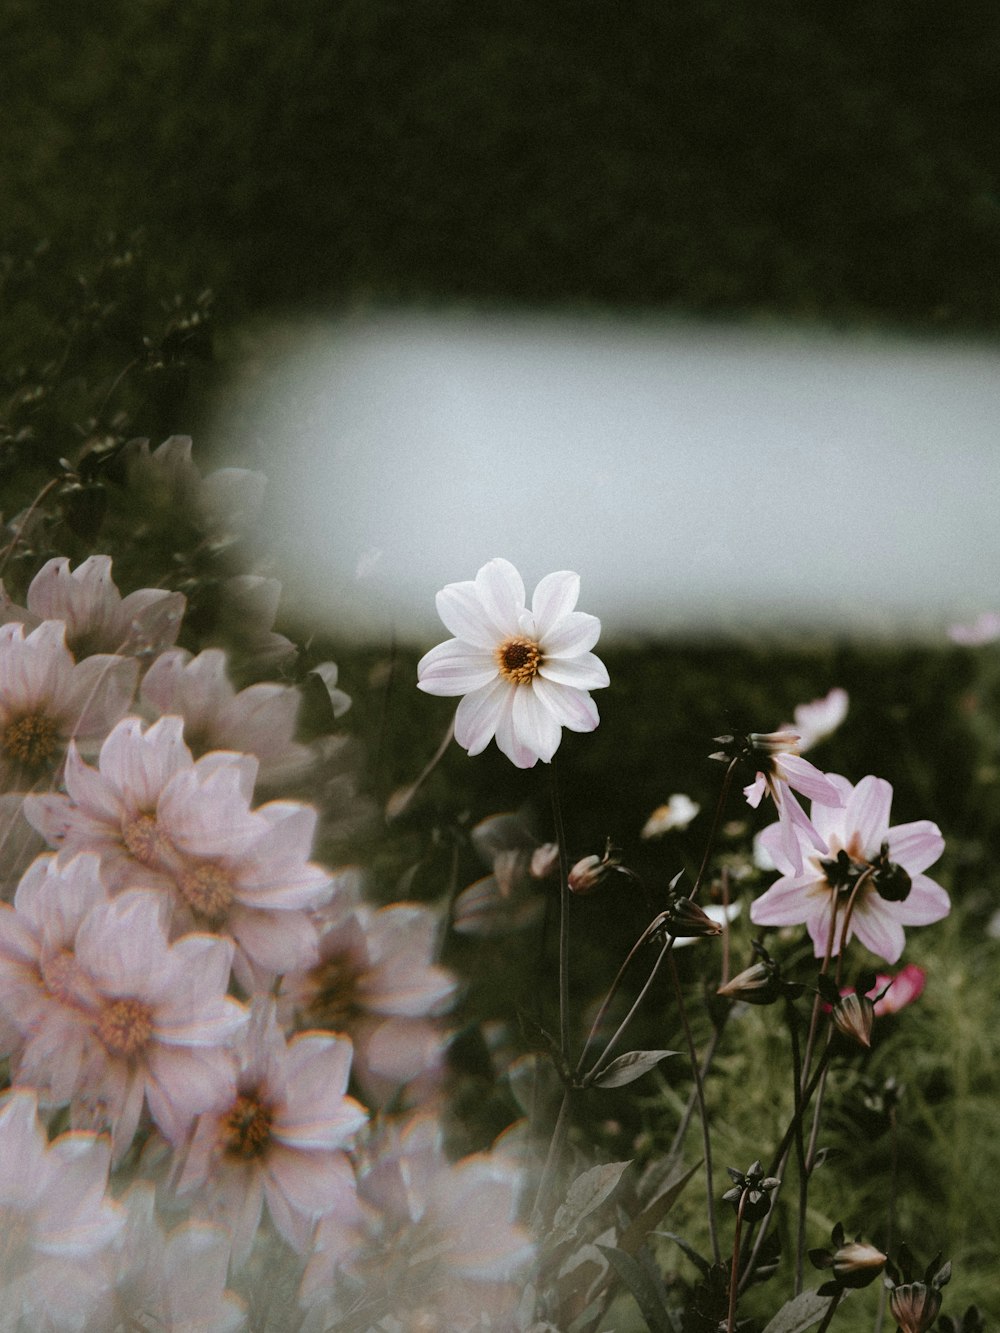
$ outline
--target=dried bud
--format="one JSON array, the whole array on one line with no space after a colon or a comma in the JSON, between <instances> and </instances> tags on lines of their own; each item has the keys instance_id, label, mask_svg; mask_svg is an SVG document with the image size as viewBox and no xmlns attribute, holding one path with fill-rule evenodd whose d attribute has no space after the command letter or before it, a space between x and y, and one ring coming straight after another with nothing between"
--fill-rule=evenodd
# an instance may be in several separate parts
<instances>
[{"instance_id":1,"label":"dried bud","mask_svg":"<svg viewBox=\"0 0 1000 1333\"><path fill-rule=\"evenodd\" d=\"M530 875L535 879L542 880L551 876L557 868L559 859L559 847L557 843L550 842L542 845L533 852L530 862Z\"/></svg>"},{"instance_id":2,"label":"dried bud","mask_svg":"<svg viewBox=\"0 0 1000 1333\"><path fill-rule=\"evenodd\" d=\"M770 1193L781 1183L778 1178L764 1177L762 1163L757 1159L745 1173L727 1166L727 1171L735 1183L733 1187L722 1196L723 1201L730 1202L744 1220L759 1220L765 1217L771 1206Z\"/></svg>"},{"instance_id":3,"label":"dried bud","mask_svg":"<svg viewBox=\"0 0 1000 1333\"><path fill-rule=\"evenodd\" d=\"M831 1016L834 1024L840 1032L850 1039L867 1048L871 1046L871 1035L874 1019L874 1002L867 996L851 992L839 998L833 1007Z\"/></svg>"},{"instance_id":4,"label":"dried bud","mask_svg":"<svg viewBox=\"0 0 1000 1333\"><path fill-rule=\"evenodd\" d=\"M666 933L678 938L693 938L719 935L724 931L721 923L712 919L699 905L690 899L681 897L674 899L660 917L660 928Z\"/></svg>"},{"instance_id":5,"label":"dried bud","mask_svg":"<svg viewBox=\"0 0 1000 1333\"><path fill-rule=\"evenodd\" d=\"M780 977L775 969L762 962L758 962L738 974L724 985L719 987L717 993L727 998L757 1005L766 1005L772 1003L780 997L782 989Z\"/></svg>"}]
</instances>

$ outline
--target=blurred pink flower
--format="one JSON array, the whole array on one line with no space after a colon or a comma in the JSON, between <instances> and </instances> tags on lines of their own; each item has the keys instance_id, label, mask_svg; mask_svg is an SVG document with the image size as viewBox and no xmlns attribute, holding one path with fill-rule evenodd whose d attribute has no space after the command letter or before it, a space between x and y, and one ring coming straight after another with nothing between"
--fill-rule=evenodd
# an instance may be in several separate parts
<instances>
[{"instance_id":1,"label":"blurred pink flower","mask_svg":"<svg viewBox=\"0 0 1000 1333\"><path fill-rule=\"evenodd\" d=\"M86 911L64 907L65 878L51 871L32 883L28 902L13 911L23 929L22 953L27 967L33 934L40 981L23 1013L9 1014L20 1025L22 1042L15 1064L15 1082L37 1087L41 1097L56 1104L70 1103L73 1124L111 1128L115 1160L119 1159L134 1139L144 1102L165 1138L175 1146L182 1140L195 1116L224 1099L232 1089L233 1067L228 1045L247 1017L244 1007L226 996L232 953L232 943L203 935L188 935L168 945L161 896L152 891L134 889L110 901L95 900Z\"/></svg>"},{"instance_id":2,"label":"blurred pink flower","mask_svg":"<svg viewBox=\"0 0 1000 1333\"><path fill-rule=\"evenodd\" d=\"M432 962L439 923L434 911L418 904L399 904L375 910L361 905L338 911L334 907L321 931L319 963L307 971L284 976L279 997L282 1014L299 1025L346 1033L355 1044L354 1072L365 1095L375 1102L385 1102L404 1086L438 1072L444 1054L441 1027L434 1019L451 1007L457 991L454 976Z\"/></svg>"},{"instance_id":3,"label":"blurred pink flower","mask_svg":"<svg viewBox=\"0 0 1000 1333\"><path fill-rule=\"evenodd\" d=\"M549 762L560 744L562 726L581 733L595 730L600 718L588 691L609 685L608 674L602 662L590 651L600 635L600 620L574 610L579 594L579 576L566 570L551 574L540 581L527 611L523 581L512 564L498 557L480 568L475 580L449 584L436 595L437 612L455 637L429 651L418 663L418 687L426 692L443 696L463 695L455 716L455 738L472 756L483 751L495 735L498 747L517 767L530 768L540 759Z\"/></svg>"},{"instance_id":4,"label":"blurred pink flower","mask_svg":"<svg viewBox=\"0 0 1000 1333\"><path fill-rule=\"evenodd\" d=\"M850 699L844 689L835 686L824 697L796 706L793 712L793 722L778 729L796 732L799 737L797 748L800 754L811 748L833 733L846 718Z\"/></svg>"},{"instance_id":5,"label":"blurred pink flower","mask_svg":"<svg viewBox=\"0 0 1000 1333\"><path fill-rule=\"evenodd\" d=\"M763 847L783 874L751 907L751 920L757 925L807 925L817 958L825 955L831 924L831 913L838 912L832 950L834 956L854 934L873 953L891 963L898 961L904 946L904 926L929 924L945 917L951 906L945 890L922 872L939 858L945 844L935 823L924 820L889 828L892 785L871 775L854 786L839 775L827 775L844 802L841 808L813 803L812 822L822 842L819 848L800 834L800 871L786 854L784 829L772 824L759 836ZM845 940L842 936L847 904L856 886L857 892Z\"/></svg>"},{"instance_id":6,"label":"blurred pink flower","mask_svg":"<svg viewBox=\"0 0 1000 1333\"><path fill-rule=\"evenodd\" d=\"M65 622L67 646L79 657L101 652L131 656L152 656L175 643L187 602L183 594L159 589L140 589L123 598L111 577L111 558L105 555L93 555L71 570L67 557L52 558L41 569L29 585L26 610L8 602L0 607L0 621L20 621L30 630L47 619Z\"/></svg>"},{"instance_id":7,"label":"blurred pink flower","mask_svg":"<svg viewBox=\"0 0 1000 1333\"><path fill-rule=\"evenodd\" d=\"M260 1221L264 1200L276 1229L293 1248L302 1252L309 1246L316 1219L334 1210L354 1210L355 1174L345 1151L367 1118L364 1108L346 1093L351 1063L351 1043L328 1033L306 1032L286 1041L276 1024L273 1001L259 1000L254 1003L249 1024L236 1050L239 1064L235 1093L226 1104L199 1118L176 1185L181 1193L198 1192L196 1207L230 1227L233 1235L234 1264L241 1265L248 1256Z\"/></svg>"},{"instance_id":8,"label":"blurred pink flower","mask_svg":"<svg viewBox=\"0 0 1000 1333\"><path fill-rule=\"evenodd\" d=\"M61 1135L50 1142L38 1118L36 1094L30 1089L13 1089L0 1098L0 1314L4 1328L78 1330L101 1296L101 1271L95 1260L124 1224L124 1214L107 1196L111 1146L105 1136L76 1132Z\"/></svg>"},{"instance_id":9,"label":"blurred pink flower","mask_svg":"<svg viewBox=\"0 0 1000 1333\"><path fill-rule=\"evenodd\" d=\"M273 801L252 812L249 807L258 765L254 757L225 751L211 752L195 762L182 738L182 719L168 715L146 729L136 717L121 721L102 746L97 772L82 762L71 744L65 776L67 794L30 797L25 801L25 816L63 856L82 850L98 853L111 889L137 885L161 888L170 896L173 931L204 929L231 936L239 947L235 959L238 979L249 991L268 986L276 974L310 965L316 960L317 932L307 912L330 896L331 880L326 871L308 861L317 817L314 808L294 802Z\"/></svg>"},{"instance_id":10,"label":"blurred pink flower","mask_svg":"<svg viewBox=\"0 0 1000 1333\"><path fill-rule=\"evenodd\" d=\"M61 621L47 620L27 634L21 623L0 624L0 789L23 788L48 784L56 774L71 736L83 740L103 739L132 702L138 671L137 663L132 659L97 653L76 664L65 643L65 626Z\"/></svg>"},{"instance_id":11,"label":"blurred pink flower","mask_svg":"<svg viewBox=\"0 0 1000 1333\"><path fill-rule=\"evenodd\" d=\"M177 714L184 719L184 741L196 756L212 750L229 750L252 754L259 760L261 778L275 780L295 774L311 761L309 749L293 740L301 697L296 689L273 683L256 683L237 693L227 677L225 653L219 649L207 649L194 658L183 649L162 653L143 678L141 699L162 714Z\"/></svg>"},{"instance_id":12,"label":"blurred pink flower","mask_svg":"<svg viewBox=\"0 0 1000 1333\"><path fill-rule=\"evenodd\" d=\"M913 963L905 965L896 975L878 974L874 985L867 993L874 1001L874 1012L876 1017L894 1014L915 1001L922 994L926 984L926 971ZM881 999L875 1000L875 996L885 990Z\"/></svg>"},{"instance_id":13,"label":"blurred pink flower","mask_svg":"<svg viewBox=\"0 0 1000 1333\"><path fill-rule=\"evenodd\" d=\"M482 820L471 830L471 840L482 860L492 868L492 873L473 882L457 895L452 908L452 928L460 934L489 937L511 933L530 926L539 920L544 910L545 899L536 882L558 866L558 849L553 843L539 848L536 839L520 816L513 813L501 813Z\"/></svg>"},{"instance_id":14,"label":"blurred pink flower","mask_svg":"<svg viewBox=\"0 0 1000 1333\"><path fill-rule=\"evenodd\" d=\"M100 1255L103 1286L101 1299L85 1325L85 1333L106 1333L110 1330L157 1328L182 1333L234 1333L245 1326L246 1311L241 1299L225 1289L231 1250L231 1237L225 1228L195 1221L185 1222L166 1233L155 1213L155 1189L150 1183L135 1183L121 1200L126 1220L113 1245Z\"/></svg>"},{"instance_id":15,"label":"blurred pink flower","mask_svg":"<svg viewBox=\"0 0 1000 1333\"><path fill-rule=\"evenodd\" d=\"M972 624L956 624L949 627L948 636L953 642L965 646L981 646L1000 639L1000 613L993 611L982 612Z\"/></svg>"},{"instance_id":16,"label":"blurred pink flower","mask_svg":"<svg viewBox=\"0 0 1000 1333\"><path fill-rule=\"evenodd\" d=\"M517 1222L522 1177L519 1169L498 1154L480 1153L450 1164L443 1151L441 1128L430 1116L416 1116L403 1128L390 1127L368 1145L359 1174L359 1197L366 1210L345 1221L334 1214L320 1222L301 1288L302 1303L313 1306L328 1300L335 1274L344 1269L363 1283L364 1301L371 1304L372 1318L405 1317L408 1327L447 1329L451 1332L510 1326L535 1252L527 1228ZM329 1318L338 1314L335 1288Z\"/></svg>"}]
</instances>

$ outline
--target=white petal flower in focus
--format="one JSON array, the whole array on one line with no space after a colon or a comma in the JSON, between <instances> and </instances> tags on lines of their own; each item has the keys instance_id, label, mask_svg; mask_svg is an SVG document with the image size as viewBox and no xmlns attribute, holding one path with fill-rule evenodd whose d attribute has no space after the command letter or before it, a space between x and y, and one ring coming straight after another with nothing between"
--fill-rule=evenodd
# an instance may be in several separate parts
<instances>
[{"instance_id":1,"label":"white petal flower in focus","mask_svg":"<svg viewBox=\"0 0 1000 1333\"><path fill-rule=\"evenodd\" d=\"M546 575L535 589L530 610L526 607L524 585L515 567L499 557L480 568L475 580L449 584L437 594L436 603L440 618L455 637L430 650L418 663L418 688L442 696L463 695L455 717L455 738L472 755L482 752L494 737L500 750L518 767L531 768L540 759L549 762L560 744L562 726L581 733L596 729L600 716L588 691L609 685L607 669L591 651L600 634L599 618L574 610L579 593L579 575L565 570Z\"/></svg>"}]
</instances>

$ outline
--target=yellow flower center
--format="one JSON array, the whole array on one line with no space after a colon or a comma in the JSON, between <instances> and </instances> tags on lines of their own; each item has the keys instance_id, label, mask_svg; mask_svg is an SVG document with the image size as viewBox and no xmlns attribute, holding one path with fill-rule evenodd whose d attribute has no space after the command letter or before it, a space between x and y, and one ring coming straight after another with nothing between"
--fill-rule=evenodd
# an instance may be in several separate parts
<instances>
[{"instance_id":1,"label":"yellow flower center","mask_svg":"<svg viewBox=\"0 0 1000 1333\"><path fill-rule=\"evenodd\" d=\"M33 713L11 720L3 730L2 747L9 760L29 770L41 770L49 764L57 749L59 727L56 720L41 713Z\"/></svg>"},{"instance_id":2,"label":"yellow flower center","mask_svg":"<svg viewBox=\"0 0 1000 1333\"><path fill-rule=\"evenodd\" d=\"M170 850L170 843L158 827L155 816L148 814L138 814L125 823L122 830L122 842L133 858L145 867L153 867L161 863Z\"/></svg>"},{"instance_id":3,"label":"yellow flower center","mask_svg":"<svg viewBox=\"0 0 1000 1333\"><path fill-rule=\"evenodd\" d=\"M240 1094L222 1120L221 1127L226 1155L245 1161L251 1161L264 1155L271 1140L272 1111L263 1103L258 1094Z\"/></svg>"},{"instance_id":4,"label":"yellow flower center","mask_svg":"<svg viewBox=\"0 0 1000 1333\"><path fill-rule=\"evenodd\" d=\"M309 980L312 997L308 1005L309 1022L330 1031L339 1031L344 1029L352 1015L357 1012L357 970L348 957L328 959L315 967L309 972Z\"/></svg>"},{"instance_id":5,"label":"yellow flower center","mask_svg":"<svg viewBox=\"0 0 1000 1333\"><path fill-rule=\"evenodd\" d=\"M97 1036L110 1054L125 1058L133 1057L143 1050L152 1035L152 1011L149 1005L135 998L120 998L105 1002L97 1024Z\"/></svg>"},{"instance_id":6,"label":"yellow flower center","mask_svg":"<svg viewBox=\"0 0 1000 1333\"><path fill-rule=\"evenodd\" d=\"M528 684L538 672L542 659L540 648L533 640L523 636L517 636L505 640L496 650L495 655L501 675L515 685Z\"/></svg>"},{"instance_id":7,"label":"yellow flower center","mask_svg":"<svg viewBox=\"0 0 1000 1333\"><path fill-rule=\"evenodd\" d=\"M187 868L177 876L176 883L181 896L197 917L210 925L218 925L225 919L234 897L231 881L225 871L215 863L207 862Z\"/></svg>"}]
</instances>

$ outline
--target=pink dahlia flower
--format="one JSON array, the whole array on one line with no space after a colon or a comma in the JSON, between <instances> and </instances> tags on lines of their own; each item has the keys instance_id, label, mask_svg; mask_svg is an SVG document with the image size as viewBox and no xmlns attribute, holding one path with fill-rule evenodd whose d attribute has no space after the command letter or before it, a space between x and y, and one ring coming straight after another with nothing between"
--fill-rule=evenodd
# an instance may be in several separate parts
<instances>
[{"instance_id":1,"label":"pink dahlia flower","mask_svg":"<svg viewBox=\"0 0 1000 1333\"><path fill-rule=\"evenodd\" d=\"M110 1244L125 1222L122 1210L107 1198L111 1148L106 1137L85 1133L66 1133L50 1141L38 1118L35 1092L28 1089L13 1089L0 1100L0 1319L4 1328L79 1330L101 1297L100 1252Z\"/></svg>"},{"instance_id":2,"label":"pink dahlia flower","mask_svg":"<svg viewBox=\"0 0 1000 1333\"><path fill-rule=\"evenodd\" d=\"M110 887L145 886L163 889L170 896L173 932L200 928L232 937L238 947L235 964L240 981L249 991L268 985L276 974L311 965L316 959L317 933L307 911L330 897L330 875L308 860L318 815L310 806L278 800L251 812L250 803L258 765L254 757L219 750L194 761L182 737L183 720L170 715L145 729L137 718L127 718L115 728L102 747L97 772L84 763L71 745L65 776L67 795L32 796L24 802L27 819L63 856L84 850L99 853Z\"/></svg>"},{"instance_id":3,"label":"pink dahlia flower","mask_svg":"<svg viewBox=\"0 0 1000 1333\"><path fill-rule=\"evenodd\" d=\"M418 664L418 687L426 692L443 696L463 695L455 717L455 738L472 756L484 750L494 736L501 751L518 767L531 767L540 759L549 762L560 744L562 726L581 733L596 729L600 717L588 691L609 685L608 672L591 650L600 635L600 620L574 610L579 594L579 576L566 570L548 575L536 586L530 611L525 606L525 588L518 572L506 559L493 559L479 570L475 580L449 584L436 595L437 612L455 637L429 651Z\"/></svg>"},{"instance_id":4,"label":"pink dahlia flower","mask_svg":"<svg viewBox=\"0 0 1000 1333\"><path fill-rule=\"evenodd\" d=\"M760 835L760 842L782 872L782 877L751 905L751 920L758 925L807 925L817 958L825 956L834 912L837 918L832 937L832 954L837 955L854 934L871 952L893 964L904 950L904 926L930 924L943 918L951 908L946 890L922 873L940 857L944 844L938 827L927 819L889 828L892 785L871 775L854 786L838 775L827 775L844 803L840 808L813 803L812 823L822 842L819 847L799 833L801 870L795 868L795 859L786 855L785 830L774 824ZM853 898L853 905L844 937L848 903Z\"/></svg>"},{"instance_id":5,"label":"pink dahlia flower","mask_svg":"<svg viewBox=\"0 0 1000 1333\"><path fill-rule=\"evenodd\" d=\"M441 1128L433 1118L418 1115L401 1131L392 1129L370 1142L360 1171L358 1190L365 1212L345 1219L335 1213L321 1220L316 1232L315 1249L302 1281L302 1303L315 1306L329 1299L331 1284L339 1270L359 1280L374 1328L403 1317L408 1327L462 1331L511 1326L534 1253L528 1230L517 1222L521 1171L498 1154L480 1153L450 1164L443 1153ZM337 1297L335 1287L329 1317L337 1319Z\"/></svg>"},{"instance_id":6,"label":"pink dahlia flower","mask_svg":"<svg viewBox=\"0 0 1000 1333\"><path fill-rule=\"evenodd\" d=\"M345 1151L367 1118L364 1108L346 1093L351 1063L351 1043L328 1033L302 1033L287 1042L276 1025L273 1002L258 1000L237 1051L239 1067L235 1092L225 1104L199 1119L178 1180L179 1193L198 1191L197 1207L232 1229L235 1264L242 1264L248 1256L260 1221L264 1200L277 1230L292 1247L302 1252L308 1247L317 1218L339 1209L354 1212L355 1174Z\"/></svg>"},{"instance_id":7,"label":"pink dahlia flower","mask_svg":"<svg viewBox=\"0 0 1000 1333\"><path fill-rule=\"evenodd\" d=\"M116 1161L133 1141L144 1103L167 1140L176 1146L184 1137L196 1115L231 1095L234 1068L228 1046L247 1017L244 1007L227 996L233 944L207 935L188 935L169 945L163 920L164 900L153 891L132 890L110 901L95 901L81 916L70 941L71 921L59 921L58 876L51 873L35 887L31 919L25 912L23 953L28 959L34 926L39 981L21 1024L23 1043L14 1068L17 1083L34 1085L48 1102L70 1103L73 1123L94 1126L110 1125Z\"/></svg>"},{"instance_id":8,"label":"pink dahlia flower","mask_svg":"<svg viewBox=\"0 0 1000 1333\"><path fill-rule=\"evenodd\" d=\"M111 558L95 554L71 570L67 557L51 558L29 584L26 610L9 603L0 608L0 620L21 622L30 630L46 619L65 622L67 646L79 657L101 652L134 656L153 656L176 641L186 604L183 594L159 589L140 589L123 598L111 577Z\"/></svg>"},{"instance_id":9,"label":"pink dahlia flower","mask_svg":"<svg viewBox=\"0 0 1000 1333\"><path fill-rule=\"evenodd\" d=\"M386 1101L404 1086L438 1072L443 1059L441 1025L434 1019L453 1005L457 985L452 975L432 962L439 922L433 910L417 904L399 904L375 910L361 906L337 913L321 931L318 963L311 969L284 977L279 999L283 1013L299 1025L346 1033L355 1045L354 1072L366 1096L377 1102Z\"/></svg>"},{"instance_id":10,"label":"pink dahlia flower","mask_svg":"<svg viewBox=\"0 0 1000 1333\"><path fill-rule=\"evenodd\" d=\"M70 737L93 741L104 737L131 704L139 668L133 659L97 653L76 664L66 645L64 623L49 619L27 634L20 623L0 624L0 788L7 789L48 785L60 766Z\"/></svg>"},{"instance_id":11,"label":"pink dahlia flower","mask_svg":"<svg viewBox=\"0 0 1000 1333\"><path fill-rule=\"evenodd\" d=\"M179 649L161 654L144 677L141 689L142 701L162 714L176 714L184 719L184 740L196 756L212 750L228 750L252 754L258 759L262 779L284 778L301 770L310 760L309 750L293 740L301 698L298 690L274 683L256 683L237 693L227 677L225 652L211 648L194 657Z\"/></svg>"}]
</instances>

